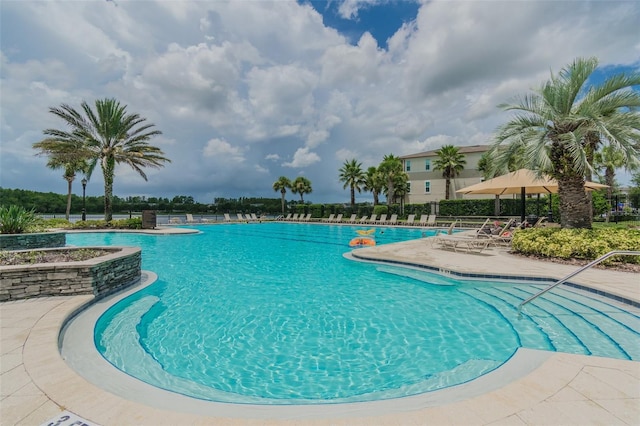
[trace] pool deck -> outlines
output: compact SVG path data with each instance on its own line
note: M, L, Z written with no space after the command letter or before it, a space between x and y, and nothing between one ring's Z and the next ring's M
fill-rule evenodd
M207 416L183 412L179 406L157 408L128 400L101 389L81 377L68 367L59 354L58 336L61 326L67 317L79 307L91 300L93 296L71 296L0 303L0 395L0 421L2 425L41 425L59 416L66 410L96 425L301 425L547 425L552 424L575 425L640 425L640 362L558 353L552 353L528 374L513 377L506 384L475 396L408 409L401 400L391 400L380 406L368 405L366 409L343 410L339 415L317 407L292 415L275 407L267 407L270 413L257 417L229 416L223 411L217 416ZM373 260L388 260L426 265L448 271L524 276L544 276L558 279L576 270L576 266L537 261L511 255L505 249L493 248L478 254L448 251L433 247L425 239L360 249L356 255ZM640 280L637 274L590 268L571 281L640 302ZM171 233L164 229L157 233Z

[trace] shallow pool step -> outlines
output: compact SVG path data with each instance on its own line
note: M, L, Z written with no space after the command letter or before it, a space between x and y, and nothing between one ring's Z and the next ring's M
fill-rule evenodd
M380 272L409 278L429 284L435 285L450 286L455 285L456 281L436 273L425 270L416 270L402 267L384 266L380 266L375 269Z
M590 324L606 337L607 339L596 342L589 348L595 353L605 356L615 356L610 353L622 352L622 358L640 360L640 317L631 312L632 307L621 308L612 304L607 304L599 300L588 297L581 291L567 287L565 288L560 287L546 294L544 300L556 307L560 306L581 317L585 322ZM596 347L595 343L600 344Z
M499 309L509 312L511 316L505 315L517 330L517 322L530 322L546 334L557 351L627 359L640 359L640 336L634 327L639 318L619 308L587 297L572 290L556 289L537 299L526 307L520 320L514 318L517 307L522 301L537 291L536 286L504 285L500 286L483 286L475 288L472 294L480 300L487 301L486 296L492 296L495 305L506 304ZM540 348L536 346L528 346L527 340L522 339L522 346Z
M546 341L550 342L550 348L539 344L531 338L526 339L521 335L522 346L530 348L589 355L591 353L581 340L559 320L546 312L534 307L538 316L536 320L528 315L524 315L519 320L518 316L517 307L521 301L519 297L500 291L495 291L494 287L484 287L475 289L469 293L478 299L492 304L496 309L500 310L515 330L519 332L526 324L533 332L543 336Z
M513 321L517 315L517 311L515 307L503 299L487 293L483 289L469 288L459 290L492 308L496 310L510 323L517 334L519 343L523 347L550 350L556 350L555 346L547 334L541 332L537 325L531 321Z

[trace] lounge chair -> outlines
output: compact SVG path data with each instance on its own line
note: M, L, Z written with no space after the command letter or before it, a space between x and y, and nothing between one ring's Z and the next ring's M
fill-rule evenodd
M422 214L419 220L419 224L422 226L427 226L428 223L436 221L435 220L433 217L433 215Z
M251 220L254 221L259 221L259 219L255 213L251 213Z
M343 214L341 213L337 215L333 221L335 223L340 223L342 222Z
M513 226L514 219L510 219L500 230L496 235L491 235L490 240L496 245L509 245L513 237L513 234L511 230L512 224Z
M245 221L245 219L242 213L237 213L237 217L238 221Z
M299 214L298 213L294 213L291 219L291 221L298 221Z
M376 223L377 215L378 214L372 214L370 218L365 222L369 223Z
M224 221L227 222L231 222L231 219L229 213L224 213Z
M188 214L184 215L186 216L186 222L189 223L195 223L196 221L194 219L192 214Z
M409 214L405 223L405 225L413 225L415 220L415 214Z
M452 249L457 252L461 250L469 252L479 253L488 248L491 242L491 238L481 238L476 236L454 235L442 235L437 237L434 237L432 245L435 243L439 244L441 248Z
M378 220L377 221L378 224L386 224L387 218L387 214L382 214Z
M335 217L335 214L330 214L330 216L326 219L322 219L323 222L333 222Z
M292 214L290 213L288 213L287 216L282 219L283 221L287 221L291 220Z
M396 214L392 214L390 218L387 222L387 224L392 225L396 225L398 222L397 217L399 216Z
M357 219L357 214L352 214L348 220L347 219L347 223L352 223L350 224L356 223Z
M301 221L303 221L307 222L311 220L312 214L313 213L308 213L305 217L301 217Z

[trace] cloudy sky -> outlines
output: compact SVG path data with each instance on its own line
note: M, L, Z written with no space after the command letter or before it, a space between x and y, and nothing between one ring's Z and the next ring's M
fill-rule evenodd
M309 1L268 0L244 1L153 1L149 0L37 1L1 0L0 186L65 194L67 188L60 171L47 170L45 158L35 156L31 145L43 138L42 129L65 127L47 109L66 103L78 108L82 102L112 96L156 125L164 134L152 140L173 162L160 170L148 169L148 183L127 167L118 167L113 192L120 197L190 195L200 202L212 202L215 197L279 196L270 186L280 176L305 176L312 181L313 193L304 198L313 202L349 202L349 193L338 180L338 170L345 161L355 157L366 167L379 164L385 154L403 155L439 148L444 144L467 145L490 143L494 129L508 117L495 106L523 94L578 57L596 56L600 61L602 75L640 67L640 4L636 1L442 1L349 0ZM86 190L89 195L103 194L101 171L96 170ZM369 201L371 195L362 193L358 200Z

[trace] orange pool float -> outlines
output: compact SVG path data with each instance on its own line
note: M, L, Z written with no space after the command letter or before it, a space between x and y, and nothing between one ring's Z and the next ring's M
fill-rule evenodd
M373 246L377 245L374 239L366 237L357 237L352 239L348 244L352 247Z

